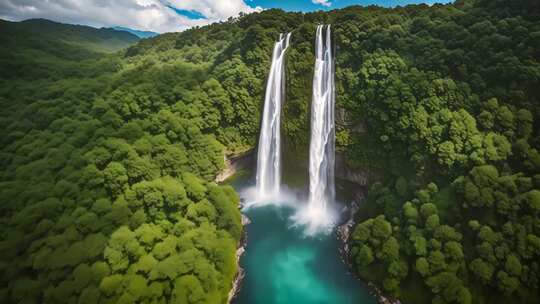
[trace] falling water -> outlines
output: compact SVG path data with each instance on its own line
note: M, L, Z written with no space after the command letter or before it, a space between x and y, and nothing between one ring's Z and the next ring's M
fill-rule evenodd
M315 48L316 56L313 84L313 90L311 114L311 133L309 167L309 211L313 217L325 217L328 203L333 202L335 197L334 175L335 153L335 134L334 111L335 96L334 85L334 67L331 44L331 34L330 25L320 25L317 27Z
M259 142L256 180L258 196L262 198L278 194L280 189L281 177L281 166L280 121L282 101L284 96L285 75L284 70L285 64L284 55L289 45L290 33L285 34L280 34L279 41L275 44L273 52L271 67L269 74L266 90L262 124Z

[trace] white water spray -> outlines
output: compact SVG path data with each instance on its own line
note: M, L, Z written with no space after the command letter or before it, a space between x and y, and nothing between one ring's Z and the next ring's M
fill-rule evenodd
M259 141L258 152L256 180L257 194L260 199L271 197L279 194L281 181L281 144L280 123L282 102L284 98L285 78L285 53L289 45L290 33L285 34L280 34L279 41L275 44L273 52L271 67L266 88L263 116Z
M316 59L314 71L312 104L311 111L311 134L309 164L309 195L308 212L315 218L326 217L328 204L333 203L335 198L335 184L334 177L335 155L335 128L334 115L335 99L334 76L334 65L332 53L330 25L319 25L317 28L315 49L316 55Z

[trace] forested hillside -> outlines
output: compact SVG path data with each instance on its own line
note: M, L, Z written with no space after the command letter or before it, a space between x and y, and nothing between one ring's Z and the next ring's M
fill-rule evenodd
M337 16L335 38L338 45L338 74L342 91L337 94L350 127L344 127L338 137L351 166L383 173L384 178L371 186L367 201L363 202L352 238L352 256L361 277L378 283L388 292L408 303L533 303L539 302L540 220L540 156L539 152L540 84L540 8L537 3L522 1L458 1L454 6L410 7L392 11L352 9Z
M237 196L230 187L216 185L211 181L223 167L223 155L245 152L255 146L259 129L261 105L272 47L280 32L293 31L287 58L287 96L282 120L288 149L303 151L308 142L315 25L332 23L336 60L338 149L351 169L374 172L368 197L362 204L352 238L351 257L357 274L407 303L537 303L540 299L539 289L540 269L540 134L540 6L533 0L462 0L450 5L420 5L394 8L358 7L307 14L268 10L204 27L143 40L115 54L103 54L79 45L32 36L31 44L13 43L10 48L2 48L0 59L0 190L2 231L0 235L2 282L1 303L131 302L225 303L235 271L235 249L242 231ZM9 37L29 37L16 32Z
M86 26L62 24L43 19L31 19L20 22L12 22L0 20L0 40L2 44L0 51L0 77L7 79L11 78L40 79L51 77L58 79L75 76L91 76L87 73L101 73L103 69L111 69L107 64L101 65L99 60L96 65L96 60L103 57L104 53L111 53L122 49L137 42L140 38L127 32L110 29L97 29Z
M109 28L104 28L98 29L88 26L65 24L55 22L45 19L30 19L19 22L1 21L1 32L3 41L12 44L17 43L19 48L23 46L34 49L40 50L45 49L51 52L51 48L47 49L47 44L63 48L69 45L98 52L112 52L120 50L138 41L139 37L124 30Z
M223 146L213 135L213 122L205 117L203 111L217 112L211 104L219 102L225 93L217 81L208 79L206 65L190 63L181 59L181 51L170 53L168 58L155 59L150 57L128 58L122 52L110 55L94 52L92 48L49 38L60 32L71 33L71 26L52 24L53 30L43 29L43 35L30 35L16 23L7 33L13 41L9 48L2 48L0 88L1 171L0 180L1 219L0 254L1 283L0 303L225 303L236 272L235 251L242 232L237 195L232 188L218 186L211 181L223 167ZM99 41L102 30L73 34L77 41Z

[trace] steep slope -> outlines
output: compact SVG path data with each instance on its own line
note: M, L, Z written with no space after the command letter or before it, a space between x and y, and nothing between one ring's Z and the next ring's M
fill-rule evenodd
M111 28L118 31L125 31L135 35L140 38L151 38L156 36L159 35L158 33L150 31L146 31L136 30L129 28L118 26Z
M38 39L59 42L97 52L114 52L126 47L137 42L140 39L135 35L125 31L108 28L96 28L80 25L65 24L43 19L31 19L18 22L1 21L2 38L10 42L9 38L13 39L18 38L17 43L22 43L39 49L43 44L37 44L33 45L32 43L39 43Z
M0 224L3 228L0 234L1 303L225 303L236 272L235 253L242 231L237 195L232 188L219 186L211 181L223 167L223 145L217 141L209 125L213 122L205 116L207 111L214 112L212 104L224 94L218 82L207 80L206 67L171 58L155 61L150 57L132 60L123 58L123 53L107 54L87 49L86 45L107 40L109 34L96 38L94 30L79 32L54 24L58 28L33 37L25 36L23 31L10 29L13 44L2 52L2 78L0 82L0 164Z

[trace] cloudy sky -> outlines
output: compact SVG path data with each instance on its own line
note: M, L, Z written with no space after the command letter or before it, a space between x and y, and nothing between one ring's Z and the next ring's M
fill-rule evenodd
M247 13L269 8L280 8L291 11L308 11L333 9L355 4L360 4L364 5L375 4L386 6L404 5L410 3L419 3L448 2L448 0L430 0L426 1L414 0L0 0L0 19L15 21L33 18L45 18L60 22L89 25L97 27L122 26L140 30L146 30L160 32L180 31L195 25L203 25L226 19L232 16L236 16L241 12Z

